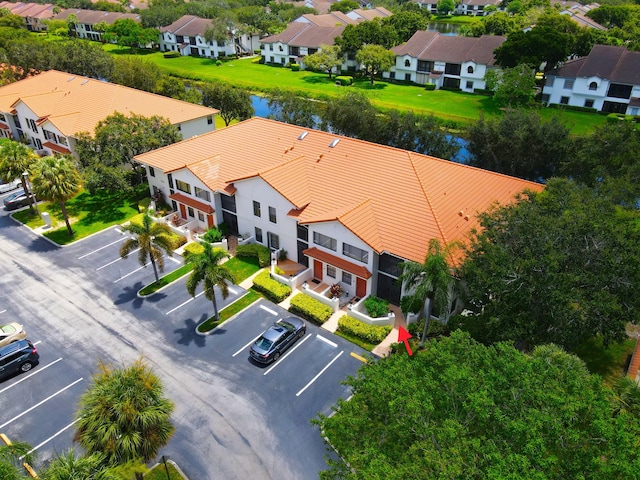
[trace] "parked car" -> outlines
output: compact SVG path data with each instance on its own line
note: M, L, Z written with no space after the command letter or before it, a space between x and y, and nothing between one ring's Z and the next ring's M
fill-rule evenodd
M4 346L16 341L21 340L26 338L26 333L22 325L16 322L0 326L0 347Z
M21 183L21 181L17 179L14 180L6 182L0 181L0 194L6 193L19 187Z
M25 193L23 189L21 189L4 198L5 210L13 210L29 205L29 199ZM34 196L31 193L29 196L30 197Z
M28 371L39 363L39 355L35 346L29 340L19 340L3 347L0 347L0 380L3 380L17 373Z
M259 337L250 348L250 357L258 362L266 364L276 361L286 349L292 345L296 340L303 337L306 331L306 326L303 321L295 317L287 317L276 322Z

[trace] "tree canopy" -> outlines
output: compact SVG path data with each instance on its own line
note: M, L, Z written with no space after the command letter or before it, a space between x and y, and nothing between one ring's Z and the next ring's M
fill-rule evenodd
M245 120L252 117L254 113L254 109L252 105L250 94L246 91L221 82L206 83L201 86L202 94L202 101L203 105L221 110L219 114L224 121L227 127L232 120Z
M374 77L382 72L390 70L395 63L395 55L392 51L387 49L380 45L376 45L364 44L358 51L356 55L356 61L363 65L365 75L369 76L371 84L374 84Z
M339 69L343 62L340 46L336 45L321 45L319 51L305 57L304 59L304 63L306 67L312 70L327 72L331 80L332 73L334 69Z
M456 330L451 336L429 342L426 349L415 352L413 356L397 354L362 367L356 377L348 380L354 392L348 401L340 400L334 416L318 419L325 437L339 453L341 461L331 462L333 469L320 475L324 479L351 479L466 478L475 479L498 478L555 479L580 478L634 478L640 466L640 456L636 443L640 430L637 419L628 412L616 412L617 406L598 376L590 374L581 360L552 345L539 346L530 354L522 354L506 342L485 346L474 341L466 334Z

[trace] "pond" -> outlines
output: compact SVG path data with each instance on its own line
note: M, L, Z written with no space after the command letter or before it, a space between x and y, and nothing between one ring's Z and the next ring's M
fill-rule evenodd
M255 116L266 118L270 115L271 111L268 105L268 99L253 94L251 97L252 104L255 111ZM459 145L460 149L451 160L460 163L468 163L469 153L467 148L468 142L464 139L460 137L448 136L452 139Z
M437 31L443 35L452 36L457 36L460 30L461 25L460 24L441 22L429 22L427 30L430 31Z

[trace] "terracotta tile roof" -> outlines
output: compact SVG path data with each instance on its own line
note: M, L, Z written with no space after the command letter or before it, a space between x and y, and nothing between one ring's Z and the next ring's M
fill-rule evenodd
M600 45L594 45L588 56L571 61L566 62L563 66L549 72L548 75L553 76L581 78L598 77L602 79L607 79L613 82L635 85L640 85L640 52L628 51L623 47Z
M418 31L404 44L391 48L396 55L408 55L421 60L434 61L442 61L452 63L462 63L468 61L472 61L478 64L491 65L495 62L494 50L504 43L507 37L486 35L479 37L446 36L436 32Z
M393 13L387 9L383 7L378 7L371 9L356 9L351 12L348 12L347 15L353 14L358 16L365 20L369 21L375 18L382 18L391 16Z
M232 126L137 156L136 160L165 172L185 168L191 171L213 191L224 191L230 184L254 177L260 177L291 203L301 224L337 220L379 253L387 252L422 263L430 239L437 238L446 243L453 240L464 240L472 228L479 227L477 213L486 210L496 202L504 204L512 201L515 194L525 189L542 190L542 185L432 157L256 117ZM336 139L340 141L333 147L328 146ZM304 131L307 135L299 139Z
M125 19L132 19L141 24L141 18L139 14L112 12L108 12L96 10L76 9L65 9L53 17L58 20L67 20L70 15L75 15L80 23L93 25L102 22L112 25L116 20Z
M345 26L349 24L354 24L359 22L360 20L353 19L343 12L337 11L319 15L313 14L306 14L291 23L299 23L301 22L308 23L315 26L322 27L326 27Z
M54 15L53 10L56 5L50 4L27 3L19 2L12 2L4 1L0 3L0 8L5 8L9 10L11 14L18 15L24 18L26 17L37 18L52 18Z
M170 25L160 28L160 32L169 32L178 35L193 37L200 35L200 36L204 36L205 30L212 25L212 20L199 17L192 15L184 15Z
M217 114L218 110L110 83L57 71L51 70L35 76L0 87L0 111L9 112L19 103L25 104L40 118L46 118L43 127L50 123L66 136L73 136L84 131L93 133L96 123L117 111L127 116L133 113L146 116L160 115L168 119L173 124Z
M263 43L273 43L280 42L292 46L318 48L322 45L333 45L337 37L341 35L344 30L344 26L336 27L325 27L315 26L311 24L296 22L292 22L284 31L279 34L259 40Z
M337 256L321 250L315 247L304 249L302 253L310 257L317 259L353 274L364 279L369 279L372 275L366 267L354 263Z
M44 142L43 146L50 149L51 150L61 154L70 154L71 152L70 150L64 147L58 145L48 141Z
M211 204L199 201L187 196L180 193L175 193L170 195L169 194L169 198L176 201L197 209L205 213L211 214L215 211L211 205Z

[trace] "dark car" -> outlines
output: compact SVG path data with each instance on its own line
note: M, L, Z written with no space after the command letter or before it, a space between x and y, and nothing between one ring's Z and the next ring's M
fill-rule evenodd
M262 363L270 363L277 360L285 350L295 342L299 338L303 337L306 331L306 326L303 321L295 317L289 317L276 322L259 337L250 348L250 357L256 361Z
M3 347L0 347L0 381L19 372L26 372L39 363L39 355L35 346L28 340L19 340Z
M29 205L30 200L25 193L23 189L20 189L8 196L4 199L4 203L6 210L14 210ZM30 194L29 197L33 197Z

